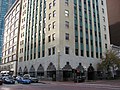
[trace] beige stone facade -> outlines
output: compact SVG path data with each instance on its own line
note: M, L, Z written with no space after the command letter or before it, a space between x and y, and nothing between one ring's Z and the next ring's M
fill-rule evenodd
M68 78L72 78L72 70L77 68L80 62L86 70L91 62L96 71L96 66L100 61L100 59L103 55L107 48L108 50L110 45L109 37L108 20L106 4L106 0L21 0L21 11L19 40L18 61L18 74L23 74L28 73L32 75L33 76L38 76L42 78L51 79L54 75L58 80L59 76L60 78L59 73L61 73L61 80L65 78L66 78L66 72L64 72L64 68L70 74Z
M22 9L22 13L27 12L23 15L22 15L21 19L25 18L24 22L21 21L21 28L20 33L21 35L24 31L24 37L20 37L20 41L18 42L24 41L24 44L20 45L19 43L19 60L18 71L25 74L26 73L31 73L34 69L34 73L31 74L37 75L40 67L44 69L41 70L47 72L50 66L50 64L54 71L54 70L62 70L65 66L68 61L73 70L74 69L80 64L78 63L82 63L83 66L87 69L90 63L92 63L95 69L98 62L100 62L100 58L109 47L110 45L109 37L108 20L106 4L106 0L74 0L30 0L26 0L24 3L24 0L23 0L22 5L23 8L26 4L26 8ZM49 72L43 75L43 71L42 74L44 78L47 74L49 78ZM20 50L24 50L21 53Z

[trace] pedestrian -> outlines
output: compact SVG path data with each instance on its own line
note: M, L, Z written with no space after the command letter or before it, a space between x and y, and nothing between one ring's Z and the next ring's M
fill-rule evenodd
M94 80L94 69L91 63L90 62L90 67L89 65L87 72L88 70L88 80Z

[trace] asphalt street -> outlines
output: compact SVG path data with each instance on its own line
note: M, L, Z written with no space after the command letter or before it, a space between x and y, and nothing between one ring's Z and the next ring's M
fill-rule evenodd
M103 83L90 83L92 82L86 83L66 83L52 82L52 83L50 82L48 83L34 83L26 85L20 84L15 84L11 85L3 84L4 85L0 86L0 90L120 90L120 85L118 85L116 84L117 85L112 84L114 85Z

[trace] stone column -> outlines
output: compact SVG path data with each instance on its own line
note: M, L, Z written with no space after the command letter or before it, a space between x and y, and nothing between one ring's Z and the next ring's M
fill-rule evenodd
M47 77L47 71L44 71L44 80L45 80L49 79Z
M56 81L63 81L63 71L61 70L57 70L56 73Z

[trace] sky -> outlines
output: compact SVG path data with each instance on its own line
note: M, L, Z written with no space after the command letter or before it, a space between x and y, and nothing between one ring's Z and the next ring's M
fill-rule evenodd
M114 23L120 22L120 0L107 0L107 5L108 11L109 21L109 25L116 24Z

